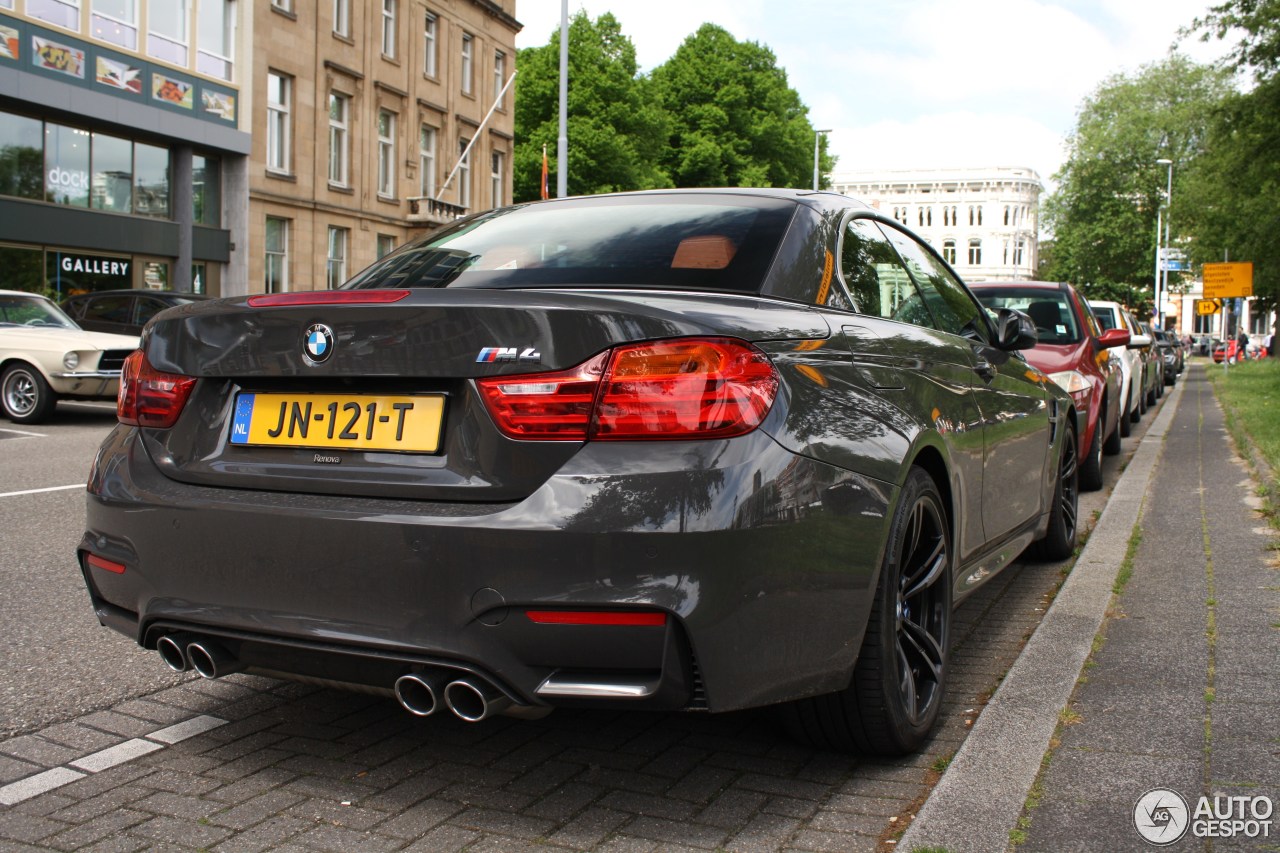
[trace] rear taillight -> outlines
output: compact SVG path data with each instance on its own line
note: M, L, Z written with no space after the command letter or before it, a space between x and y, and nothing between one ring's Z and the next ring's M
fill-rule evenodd
M609 354L601 353L582 365L563 371L540 374L480 379L477 384L488 409L502 431L512 438L552 440L584 440L587 436L594 402Z
M129 425L156 428L171 428L181 413L196 382L196 378L158 371L148 362L143 351L139 350L132 353L125 361L120 382L117 404L117 415L120 422Z
M778 374L765 354L744 341L724 338L678 339L622 346L600 354L578 367L559 372L480 379L477 384L488 409L503 433L513 438L550 440L616 440L732 437L750 432L762 422L774 402L778 386Z

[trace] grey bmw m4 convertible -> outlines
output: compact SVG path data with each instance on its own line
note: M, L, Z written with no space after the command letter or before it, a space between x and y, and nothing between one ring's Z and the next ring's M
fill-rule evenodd
M777 704L793 733L821 747L888 755L916 750L935 722L946 685L953 606L1031 546L1044 559L1066 558L1077 536L1076 416L1071 399L1020 354L1037 341L1034 326L1016 310L986 311L932 248L877 211L837 194L774 190L707 190L608 195L541 202L476 214L405 245L337 288L195 302L157 315L124 369L117 424L91 469L80 563L98 620L159 653L170 667L212 677L243 671L384 693L418 716L446 712L474 722L498 713L535 716L557 707L715 712Z

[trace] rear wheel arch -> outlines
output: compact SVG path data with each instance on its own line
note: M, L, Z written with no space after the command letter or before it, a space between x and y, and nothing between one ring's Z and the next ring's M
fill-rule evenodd
M927 445L920 449L911 463L905 470L904 479L912 467L919 467L930 476L938 490L941 497L953 543L958 542L957 518L951 481L950 469L940 451L935 447Z

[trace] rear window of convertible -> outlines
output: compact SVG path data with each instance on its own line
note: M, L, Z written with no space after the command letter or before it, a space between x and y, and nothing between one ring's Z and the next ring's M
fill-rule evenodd
M459 287L487 288L557 286L680 288L758 293L796 207L793 202L762 197L702 196L691 198L657 195L652 197L583 199L502 209L472 217L409 243L370 266L343 285L343 289L376 288Z

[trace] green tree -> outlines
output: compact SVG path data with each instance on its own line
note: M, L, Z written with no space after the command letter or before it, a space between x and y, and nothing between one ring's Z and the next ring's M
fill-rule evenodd
M1272 200L1280 187L1280 3L1275 0L1235 0L1211 8L1209 15L1195 24L1204 31L1204 38L1230 36L1240 39L1223 65L1232 70L1252 73L1256 84L1249 92L1230 95L1212 113L1208 145L1187 176L1189 205L1176 207L1174 213L1186 216L1195 239L1192 256L1198 262L1230 260L1251 261L1254 266L1254 292L1266 310L1280 302L1280 214Z
M1060 188L1046 200L1044 221L1054 238L1052 265L1045 275L1082 285L1089 297L1125 300L1139 308L1149 308L1155 263L1157 211L1162 202L1168 174L1157 159L1174 161L1173 244L1185 231L1187 169L1204 151L1212 112L1232 90L1227 72L1198 64L1175 52L1162 61L1144 66L1134 75L1115 75L1104 81L1082 106L1075 129L1067 140L1068 158L1055 177Z
M568 145L568 192L575 195L666 187L672 184L658 163L667 135L667 118L655 98L648 80L638 75L634 46L612 14L606 13L593 21L581 10L570 21L569 36ZM513 159L515 201L539 199L544 145L549 163L549 190L555 194L558 134L560 33L558 27L548 45L518 51L514 123L516 142Z
M651 73L660 102L670 117L670 138L661 163L677 186L807 187L812 185L814 129L807 116L808 109L788 83L785 71L777 66L773 52L756 42L739 42L723 28L707 23L685 40L670 59ZM822 172L825 176L835 164L835 158L826 154L826 137L822 141Z

